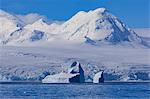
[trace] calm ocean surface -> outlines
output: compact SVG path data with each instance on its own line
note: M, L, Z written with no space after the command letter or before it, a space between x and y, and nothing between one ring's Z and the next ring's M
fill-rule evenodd
M28 84L22 83L21 84L15 83L8 83L3 84L0 84L0 99L150 99L150 84L148 83L116 83L94 84L46 84L26 83Z

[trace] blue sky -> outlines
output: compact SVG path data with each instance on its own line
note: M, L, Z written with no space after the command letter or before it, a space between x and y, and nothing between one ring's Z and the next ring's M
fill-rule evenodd
M126 24L130 27L137 28L139 28L150 27L150 22L149 18L150 18L149 14L150 10L150 0L1 0L1 9L5 10L5 11L17 14L21 14L36 13L47 16L49 20L66 20L68 19L76 13L81 10L87 11L93 9L99 8L100 7L104 7L106 8L112 13L118 17Z

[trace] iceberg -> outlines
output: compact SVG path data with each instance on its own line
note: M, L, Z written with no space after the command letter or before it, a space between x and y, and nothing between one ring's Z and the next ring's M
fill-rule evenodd
M69 69L68 68L68 73L61 72L61 73L53 75L49 75L45 77L42 81L42 83L83 83L85 81L84 76L84 72L79 62L73 62L73 63Z
M70 83L69 79L78 75L80 75L78 73L74 74L64 73L62 72L58 74L50 75L46 76L42 81L42 83Z
M99 71L101 72L96 73L93 78L93 83L103 83L104 82L103 71Z

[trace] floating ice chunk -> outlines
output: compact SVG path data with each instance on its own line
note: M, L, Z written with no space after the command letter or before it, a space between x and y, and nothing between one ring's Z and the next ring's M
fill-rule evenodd
M84 72L79 62L73 62L73 63L69 69L68 68L68 73L64 73L62 72L58 74L53 75L49 75L45 77L42 81L42 83L83 83L85 80L84 76Z
M49 75L45 77L42 81L42 83L70 83L69 80L69 79L78 75L80 75L78 73L74 74L65 73L61 72L61 73L53 75Z
M103 71L99 71L101 72L96 73L93 78L93 83L103 83L104 82Z

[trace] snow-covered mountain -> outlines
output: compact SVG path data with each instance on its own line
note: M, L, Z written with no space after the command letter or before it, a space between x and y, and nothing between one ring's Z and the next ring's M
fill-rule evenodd
M141 37L136 34L135 32L128 28L116 17L110 13L104 8L100 8L92 11L86 12L84 12L82 11L78 13L69 20L62 25L59 30L54 33L61 33L61 37L64 37L64 39L71 40L81 40L91 44L100 44L105 42L106 43L113 44L128 43L133 45L138 44L142 45L147 46L145 41L143 41Z
M61 40L72 41L77 41L82 43L86 43L94 45L102 45L107 44L111 45L122 44L136 46L149 46L145 39L144 40L133 31L125 26L120 20L104 8L98 8L98 9L87 12L81 11L76 14L72 18L60 25L55 23L49 24L42 19L38 20L32 24L25 25L27 26L20 25L20 21L19 21L13 16L3 11L0 12L1 13L2 13L0 17L2 21L1 27L2 29L0 38L1 40L1 44L13 44L22 43L26 42L31 43L34 41L43 41L45 42Z
M38 20L32 24L29 24L25 26L18 26L16 21L16 24L13 25L18 27L14 29L15 30L5 32L4 34L3 32L4 36L7 35L8 37L3 40L2 41L1 43L4 44L17 44L25 42L30 43L37 41L47 41L49 36L49 32L51 31L52 32L54 28L56 28L60 25L55 23L50 24L50 25L46 23L43 19L40 19ZM6 25L8 24L6 23L5 23Z
M35 22L32 24L26 25L23 29L23 31L20 31L20 38L22 38L21 42L22 41L30 41L28 42L32 41L30 42L42 40L47 41L48 40L50 35L53 30L59 27L59 24L54 23L50 24L50 25L46 23L43 19L39 19L39 20ZM20 40L17 41L20 42ZM22 35L23 34L25 35Z
M85 12L82 11L78 13L69 20L63 24L59 30L60 33L64 33L65 36L66 34L66 38L70 40L82 38L88 37L92 39L93 40L100 40L104 39L110 35L112 34L113 36L121 36L119 39L119 40L123 40L128 33L127 33L125 34L126 31L129 32L126 28L124 24L119 21L116 17L112 15L104 8L100 8L93 11ZM117 35L113 35L113 32L114 33L118 34ZM123 33L126 35L123 36L122 37Z
M0 10L0 43L1 43L5 41L10 38L12 32L13 32L21 28L23 25L22 21L20 20L16 17L8 13L3 11L4 10Z

